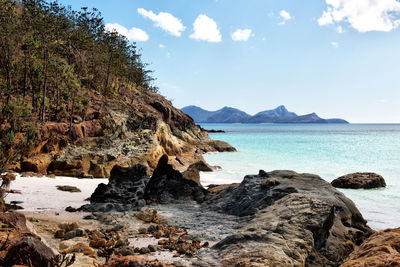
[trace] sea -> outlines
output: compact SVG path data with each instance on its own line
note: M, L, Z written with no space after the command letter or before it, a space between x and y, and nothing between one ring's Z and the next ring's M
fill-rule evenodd
M222 168L215 172L201 172L201 181L203 185L241 182L246 174L257 174L260 169L267 171L278 170L293 170L299 173L312 173L318 175L328 182L343 175L355 172L374 172L383 176L387 184L387 188L365 190L361 189L338 189L354 202L367 221L370 227L377 230L389 228L400 227L400 124L200 124L205 129L225 130L225 133L209 133L211 138L228 142L239 151L232 153L209 153L204 156L208 164L220 166Z

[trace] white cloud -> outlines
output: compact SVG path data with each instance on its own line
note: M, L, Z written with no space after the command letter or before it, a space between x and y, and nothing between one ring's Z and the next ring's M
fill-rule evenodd
M163 44L159 44L160 49L161 48L165 48L165 45Z
M219 30L215 21L207 16L203 14L200 14L196 19L193 25L194 31L190 36L190 38L197 40L202 40L210 42L221 42L222 40L221 34Z
M331 44L334 48L338 48L339 46L340 45L336 42L331 42Z
M159 15L156 14L152 11L148 11L142 8L138 8L137 10L139 14L143 16L144 17L148 18L154 22L156 27L159 27L166 31L172 35L177 36L181 36L181 33L187 28L182 24L181 20L175 17L171 14L166 12L161 12L157 14Z
M285 20L290 20L292 18L289 12L285 11L286 10L282 10L280 13L280 16Z
M115 31L124 36L130 41L141 41L143 42L148 40L149 38L148 34L144 31L138 28L133 27L130 29L128 29L121 25L117 23L109 23L105 25L105 29L110 32L111 32Z
M344 32L343 27L339 25L337 28L338 33L343 33Z
M281 10L279 14L282 20L283 19L283 21L282 21L277 25L282 25L286 24L286 21L288 21L294 18L290 15L290 13L284 10Z
M237 41L246 41L250 38L252 31L251 29L237 29L232 35L232 40Z
M400 2L397 0L325 0L327 4L327 9L318 20L320 26L331 24L345 22L349 23L354 29L360 32L379 31L388 32L396 28L400 25Z

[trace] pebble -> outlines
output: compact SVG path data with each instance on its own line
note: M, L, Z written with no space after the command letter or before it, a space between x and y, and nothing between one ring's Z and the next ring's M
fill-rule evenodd
M148 245L148 250L149 248L150 252L156 252L157 251L157 247L154 245Z
M142 254L146 254L151 252L149 248L147 247L143 247L139 249L139 253Z

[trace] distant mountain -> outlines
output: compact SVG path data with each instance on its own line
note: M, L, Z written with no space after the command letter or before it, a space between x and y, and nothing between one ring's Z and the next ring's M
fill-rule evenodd
M226 107L216 111L208 111L194 105L182 108L181 110L192 117L196 123L349 123L342 119L325 119L321 118L315 113L308 114L300 116L293 112L288 111L285 106L282 105L272 110L268 110L260 112L252 116L238 109Z
M276 108L277 109L263 111L256 114L250 118L249 122L252 123L271 123L279 121L283 119L286 119L293 118L297 117L297 114L293 112L289 112L286 108L286 107L282 105Z

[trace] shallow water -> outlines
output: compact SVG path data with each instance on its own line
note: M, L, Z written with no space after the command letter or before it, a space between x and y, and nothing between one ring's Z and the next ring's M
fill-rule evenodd
M220 171L201 174L201 180L203 184L240 182L246 174L256 174L260 168L267 171L279 169L287 169L296 171L300 173L316 173L329 182L338 177L353 172L376 172L384 177L388 186L384 189L362 190L340 190L354 201L372 228L381 229L400 226L400 162L400 124L201 124L204 129L223 129L227 133L214 133L209 135L214 139L226 141L238 149L237 153L211 153L204 156L211 165L218 165L222 167Z

